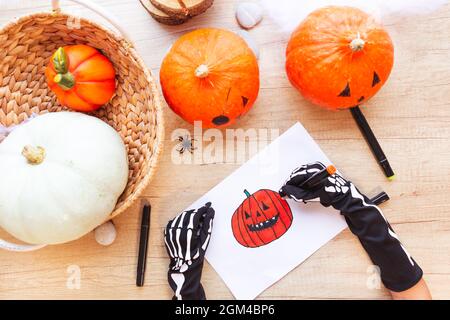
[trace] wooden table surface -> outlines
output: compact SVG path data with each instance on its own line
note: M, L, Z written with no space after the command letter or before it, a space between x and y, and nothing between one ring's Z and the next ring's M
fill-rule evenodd
M386 25L396 45L396 60L393 72L387 84L365 107L364 111L397 174L395 182L388 182L372 156L349 112L329 112L310 105L289 84L284 71L284 52L288 36L279 32L275 24L267 17L250 33L260 47L261 90L256 106L234 127L279 129L282 133L297 121L301 122L324 151L344 174L366 192L380 186L392 199L381 207L409 251L422 267L434 298L450 298L450 139L450 4L431 14L399 20ZM177 142L171 141L171 133L177 128L193 129L164 106L166 126L165 150L161 158L156 175L144 194L153 206L148 266L144 288L135 287L136 262L139 227L139 204L114 220L118 233L115 243L107 248L97 244L92 233L73 243L48 247L33 253L15 253L0 251L0 299L46 298L69 299L169 299L171 295L166 278L168 262L162 239L163 227L169 219L182 210L239 167L239 163L207 163L192 165L172 164L171 153ZM389 299L386 289L369 289L367 285L371 263L356 238L347 229L261 295L261 299ZM161 61L169 45L186 31L203 26L215 26L238 30L234 15L235 0L217 0L209 11L181 26L169 27L156 23L139 4L138 0L95 0L99 4L116 14L127 27L148 67L158 76ZM39 0L10 1L0 0L0 25L13 18L28 13L49 10L49 1ZM234 298L216 272L206 263L202 282L209 298L226 299ZM66 11L86 17L95 18L87 9L67 3ZM72 281L80 270L79 289ZM4 232L0 230L0 237L10 239Z

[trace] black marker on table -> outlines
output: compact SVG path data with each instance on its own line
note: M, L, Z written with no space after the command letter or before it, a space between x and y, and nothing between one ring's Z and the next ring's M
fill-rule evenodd
M350 108L351 113L368 144L371 150L385 174L387 178L391 181L395 178L395 174L388 161L379 143L366 119L358 105L357 107Z
M143 208L142 212L141 229L140 233L139 250L137 270L137 274L136 285L141 288L144 284L146 266L147 258L148 244L149 238L150 226L151 208L150 204L146 203Z
M382 191L382 192L378 194L374 197L369 200L375 205L378 206L387 201L391 199L390 198L386 192Z

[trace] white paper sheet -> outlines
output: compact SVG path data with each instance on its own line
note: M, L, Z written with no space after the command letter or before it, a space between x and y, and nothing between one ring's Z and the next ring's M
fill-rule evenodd
M255 248L249 248L240 244L233 234L231 221L235 210L247 199L244 190L253 193L261 189L269 189L277 192L292 171L300 165L321 160L325 165L332 164L301 124L297 123L268 146L193 204L190 208L198 208L210 201L216 212L211 240L206 256L207 260L222 278L234 296L238 299L253 299L284 276L339 233L346 228L346 223L340 214L333 209L325 208L318 203L311 203L305 204L288 201L293 217L292 225L283 235L269 243ZM278 224L283 219L279 218Z

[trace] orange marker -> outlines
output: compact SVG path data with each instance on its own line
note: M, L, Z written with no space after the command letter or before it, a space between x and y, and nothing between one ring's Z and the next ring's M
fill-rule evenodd
M300 188L305 189L310 189L314 188L320 184L322 184L324 181L326 179L332 175L336 173L336 168L332 165L329 166L316 173L304 182L300 187Z

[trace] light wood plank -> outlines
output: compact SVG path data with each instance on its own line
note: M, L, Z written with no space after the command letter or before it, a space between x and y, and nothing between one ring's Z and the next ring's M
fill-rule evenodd
M406 19L388 25L396 46L396 62L390 81L363 109L397 173L397 181L387 182L348 112L329 112L310 105L290 86L284 71L284 51L288 36L278 33L276 26L266 17L260 25L250 32L260 46L261 89L258 101L252 111L235 126L245 128L278 128L281 134L296 121L301 121L327 154L346 176L367 192L380 185L393 199L383 206L383 210L408 249L422 266L434 297L442 299L450 297L450 206L449 202L450 186L450 111L450 4L430 15ZM152 202L153 210L148 266L145 288L135 288L135 276L139 222L138 204L114 221L118 231L118 238L112 246L105 248L96 243L92 233L73 243L46 248L35 253L23 254L0 252L0 299L47 298L70 299L168 299L172 296L166 279L168 261L162 241L162 230L167 221L240 166L234 163L222 163L194 165L173 165L170 153L175 144L169 137L175 128L193 129L165 107L166 133L165 150L154 179L143 195ZM366 284L370 262L357 240L347 229L263 294L259 298L282 299L389 299L386 289L370 290ZM186 31L203 26L216 26L237 30L233 0L217 0L208 12L181 26L170 27L157 24L135 0L97 0L100 4L124 20L143 59L157 77L163 56L174 40ZM1 26L19 15L46 10L50 7L41 1L24 0L19 3L2 1ZM206 263L203 280L209 298L232 299L232 295L212 268ZM67 267L78 265L81 271L81 289L67 289ZM67 1L62 10L102 21L89 11ZM11 238L0 230L0 237Z

